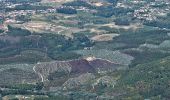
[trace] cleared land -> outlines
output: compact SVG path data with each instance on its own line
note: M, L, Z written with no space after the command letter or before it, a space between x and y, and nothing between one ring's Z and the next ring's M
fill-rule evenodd
M115 37L119 36L119 34L100 34L102 35L97 35L91 38L92 40L97 41L110 41Z

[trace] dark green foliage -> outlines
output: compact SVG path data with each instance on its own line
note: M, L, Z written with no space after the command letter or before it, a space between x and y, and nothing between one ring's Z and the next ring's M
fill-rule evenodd
M44 36L43 34L40 40L40 46L50 48L58 48L58 51L60 49L61 50L69 47L71 44L70 40L65 38L63 35L48 34L44 34Z
M46 54L41 51L43 50L37 49L37 51L35 50L37 52L33 53L25 52L23 54L22 50L14 51L16 50L12 51L4 51L0 53L1 57L0 55L0 64L4 64L17 63L22 63L20 62L25 63L36 63L40 61L50 61L51 59L47 56L44 55ZM21 53L22 51L22 55Z
M55 52L57 53L53 52L52 54L49 55L52 55L51 58L57 60L63 60L76 59L82 56L72 52Z
M28 17L30 16L22 15L20 16L16 16L16 20L26 22L30 21L32 20Z
M89 9L95 8L95 7L91 5L84 1L76 0L77 1L67 2L69 3L64 3L63 6L69 6L78 7L82 7L80 6L84 7L91 8Z
M43 35L40 41L41 41L40 45L41 47L45 47L47 50L48 55L52 58L55 59L59 60L70 59L74 59L78 57L80 57L80 55L75 54L71 52L66 52L68 51L77 49L81 49L85 47L89 47L93 45L92 41L91 41L84 35L78 35L74 36L74 37L73 41L72 39L66 39L64 36L60 35L49 34L47 35Z
M161 58L163 58L169 56L170 56L170 53L163 53L159 51L149 50L138 51L132 50L126 50L124 53L131 55L137 59L135 59L133 60L131 66L130 64L131 67L136 65L139 64L146 63L157 60Z
M157 20L149 21L145 21L144 24L147 25L155 27L164 28L170 28L170 16L167 15L166 17L158 17L158 19Z
M125 43L126 44L126 48L135 48L137 47L141 44L147 43L154 44L159 44L163 42L165 40L170 39L167 35L168 31L162 30L151 30L147 31L143 30L138 30L140 31L128 33L122 34L118 37L113 39L113 42Z
M8 25L8 30L10 30L6 33L9 35L14 36L26 36L31 35L31 32L27 30L19 28L11 27L13 26Z
M1 30L0 28L0 33L3 33L4 31L5 30Z
M118 1L119 0L105 0L113 4L114 5L116 5Z
M16 94L25 95L29 95L33 94L38 95L43 95L43 93L37 91L43 90L42 89L44 85L42 82L38 82L40 83L36 83L36 85L32 84L19 84L7 86L0 86L5 88L6 88L6 89L0 92L2 95L2 96ZM35 89L37 92L34 92Z
M77 10L73 8L67 7L61 7L63 8L58 8L57 11L58 13L69 14L77 14Z
M8 88L10 91L10 89L21 90L25 91L29 90L33 91L34 90L38 90L39 91L40 89L41 91L44 85L42 82L39 82L35 84L16 84L4 86L1 87Z
M19 11L20 10L45 10L49 8L50 7L44 6L38 6L27 4L21 4L23 5L18 5L14 7L16 8L8 8L4 9L6 10L6 12L17 10Z
M3 88L0 92L1 96L10 95L34 95L36 100L94 100L98 99L105 100L114 100L112 99L107 99L113 96L115 100L142 100L146 99L157 100L169 100L170 96L170 72L169 74L170 66L170 55L168 47L152 49L148 47L144 47L143 44L148 44L159 45L166 40L170 40L169 34L167 35L170 31L165 28L170 28L170 13L165 16L157 16L157 20L149 21L144 21L143 28L135 30L135 28L126 29L119 27L111 27L106 25L115 22L116 25L129 25L132 23L141 23L133 17L133 12L139 8L142 4L134 5L127 0L125 5L130 5L130 7L120 7L116 6L118 0L101 0L98 2L104 2L102 6L96 6L85 1L88 0L75 0L71 2L66 2L56 9L56 13L51 14L42 12L50 8L56 8L56 4L54 7L46 6L36 2L40 2L40 0L8 0L8 2L17 3L22 3L12 8L5 8L0 7L1 10L11 11L30 10L34 10L38 16L32 16L31 14L16 16L16 20L24 23L31 20L45 21L50 23L52 27L62 26L70 29L70 31L75 28L79 28L83 31L72 34L72 39L63 35L51 33L31 33L30 31L8 25L8 30L7 35L10 35L10 40L1 38L0 43L0 64L21 63L28 63L47 62L53 60L59 60L63 61L81 58L83 56L73 52L77 50L90 49L97 50L102 49L115 51L117 50L123 53L133 56L134 58L130 66L126 66L130 69L124 70L118 70L108 73L93 73L96 78L85 85L81 85L73 89L66 89L62 86L68 79L80 76L80 74L68 73L65 71L58 70L58 71L49 73L47 77L49 81L44 82L38 82L35 84L9 84L12 86L0 86ZM95 31L91 31L92 28L101 31L105 30L104 34L117 33L121 35L113 38L113 40L101 42L94 42L90 38L98 34L102 34L102 32ZM116 80L116 84L114 88L109 87L101 82L92 87L97 81L97 79L105 75L113 78ZM163 4L162 4L148 6L154 8L154 9L166 7L167 6ZM9 74L13 71L18 71L14 68L9 68ZM75 14L75 15L68 17L64 14ZM1 16L0 22L1 24L5 21ZM17 41L13 42L13 37L17 37ZM50 87L55 90L53 92L49 91ZM82 8L82 7L88 10L76 10ZM54 5L50 1L47 5ZM155 0L150 0L147 2L155 2ZM0 34L5 31L0 30ZM86 64L91 63L85 61ZM18 72L13 74L19 74ZM45 90L45 93L41 92ZM123 0L119 2L124 2ZM60 33L66 32L64 31ZM62 14L55 14L60 13ZM69 22L74 21L76 22Z
M130 21L128 19L124 18L118 18L115 20L115 24L118 25L129 25L130 23Z
M40 83L36 83L35 89L38 90L42 90L44 86L44 83L42 82L38 82Z
M89 99L95 100L97 96L95 95L97 94L83 92L82 91L74 92L73 93L74 89L73 91L69 93L69 100L81 100L79 99L86 100L91 100Z
M3 24L4 20L4 17L0 16L0 25Z
M117 16L121 16L125 15L129 12L134 12L134 10L132 9L119 8L115 8L112 6L100 6L102 7L98 7L97 10L99 12L93 14L95 15L108 18L109 17L113 16L113 15Z
M33 99L35 100L69 100L66 96L62 95L64 96L60 95L57 95L59 96L48 96L50 97L38 96Z
M20 100L17 98L11 98L13 99L8 99L11 100Z
M20 54L18 53L22 50L16 47L8 47L10 48L1 49L0 52L0 58L6 57L13 56L17 54ZM7 45L7 43L3 44L6 45Z
M68 48L72 46L72 44L71 40L67 39L69 40L65 39L65 37L61 35L56 35L50 34L52 35L48 34L50 35L43 35L41 39L40 40L41 42L39 43L40 47L44 48L44 50L45 48L47 53L51 58L55 58L53 59L57 58L57 55L61 53L60 52L66 51Z
M21 62L29 62L34 63L40 60L47 60L48 57L53 58L51 59L61 60L76 59L80 57L81 55L76 54L69 51L72 50L83 49L84 47L88 47L93 46L94 43L86 36L84 35L75 35L73 39L69 38L64 37L66 36L55 34L47 34L45 33L41 35L41 37L38 35L33 36L29 35L32 33L27 30L22 29L18 28L13 28L15 27L8 26L9 28L9 32L6 33L14 37L17 36L22 37L19 42L12 44L8 41L0 41L0 48L4 48L0 50L0 58L2 58L4 59L0 59L3 63L12 62L16 62L14 61ZM21 56L17 56L14 55L18 55L25 50L35 50L41 52L43 52L48 55L44 56L40 56L36 54L22 54ZM16 56L15 57L6 59L5 58L10 57L12 56Z
M35 89L35 85L31 84L14 84L16 85L4 86L6 88L12 89L25 90L34 90Z
M17 90L13 89L8 89L10 90L6 90L2 91L2 96L11 95L44 95L44 93L38 92L28 91L30 90L26 91L28 90L21 90L15 89Z
M85 34L74 34L74 40L73 38L74 43L78 48L85 47L90 47L94 45L94 42L89 39Z
M5 0L12 3L31 3L40 2L42 0Z
M170 64L169 57L163 59L154 61L149 63L143 64L138 65L133 68L130 69L123 77L120 82L121 86L123 84L125 84L127 88L128 86L132 87L138 91L140 95L141 95L146 98L150 98L156 96L163 96L161 97L165 99L169 98L168 93L169 87L170 87L168 83L169 83L170 74L169 71L170 70L169 65Z
M2 48L10 44L9 42L0 40L0 48Z
M99 11L93 15L95 15L103 17L112 17L110 16L114 15L114 11L112 6L109 6L105 7L99 7L97 10Z
M55 79L53 78L63 78L63 79L68 76L69 73L65 71L59 71L61 72L56 72L52 73L48 76L48 80L52 81L53 80Z
M155 20L157 21L146 22L145 25L157 27L164 28L170 28L170 22L166 22Z

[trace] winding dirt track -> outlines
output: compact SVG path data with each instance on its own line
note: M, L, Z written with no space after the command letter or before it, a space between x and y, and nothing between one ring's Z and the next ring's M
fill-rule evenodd
M44 79L42 74L38 72L37 73L35 69L36 67L35 65L33 68L33 71L41 77L41 82L44 82Z

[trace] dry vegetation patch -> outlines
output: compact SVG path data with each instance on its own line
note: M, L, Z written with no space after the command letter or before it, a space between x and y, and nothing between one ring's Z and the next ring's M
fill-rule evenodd
M126 30L133 29L131 30L135 31L140 28L143 28L143 25L138 23L127 25L117 25L114 23L108 23L110 24L105 24L101 26L106 26L111 28L120 29L124 29Z
M34 22L30 22L23 24L24 28L26 28L26 29L31 31L32 32L39 32L37 33L46 32L52 32L56 33L65 29L65 27L58 25L60 26L49 23L40 21L32 21Z
M97 41L110 41L115 37L119 36L119 34L100 34L102 35L97 35L91 38L92 40Z

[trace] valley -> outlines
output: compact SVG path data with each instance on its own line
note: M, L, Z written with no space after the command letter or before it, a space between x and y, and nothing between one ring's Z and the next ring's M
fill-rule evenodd
M168 0L85 0L0 0L0 29L0 100L28 100L169 100L169 83L170 74L169 76L170 39L170 4Z

